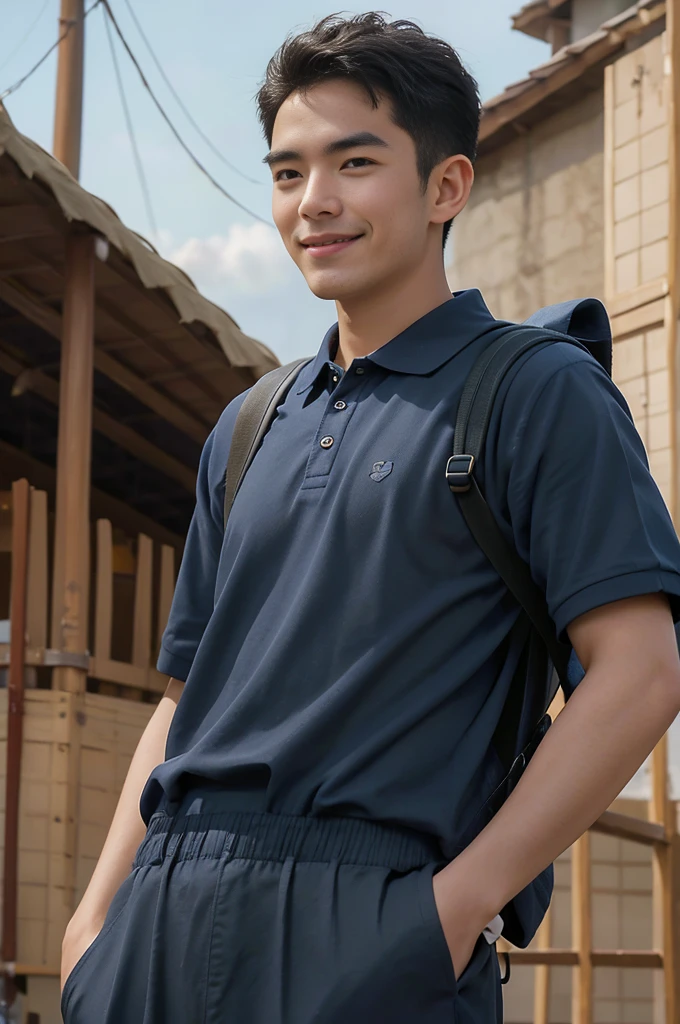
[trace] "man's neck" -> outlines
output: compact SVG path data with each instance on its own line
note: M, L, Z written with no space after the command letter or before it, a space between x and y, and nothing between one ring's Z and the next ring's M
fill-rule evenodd
M347 368L355 358L362 357L378 349L433 309L451 299L451 291L442 268L441 275L432 275L431 280L422 280L420 276L406 288L390 288L381 293L375 293L345 302L336 301L338 321L339 342L334 361L343 368Z

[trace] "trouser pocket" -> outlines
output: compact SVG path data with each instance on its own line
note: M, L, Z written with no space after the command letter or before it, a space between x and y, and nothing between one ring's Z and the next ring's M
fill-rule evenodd
M94 939L81 955L67 976L62 991L60 1005L62 1017L66 1023L68 1013L74 990L84 969L91 960L98 955L101 948L106 942L125 909L133 887L136 874L139 869L135 868L122 883L114 895L109 907L102 927Z
M236 861L228 864L222 877L212 936L207 1024L233 1020L249 1024L405 1024L452 1024L454 1018L455 976L443 933L422 892L422 875L428 868L399 873L383 867L296 861L290 859L282 863Z

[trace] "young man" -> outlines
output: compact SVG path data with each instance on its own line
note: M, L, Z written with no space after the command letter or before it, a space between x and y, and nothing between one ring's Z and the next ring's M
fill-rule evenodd
M226 531L223 527L224 474L241 396L228 406L205 446L200 465L196 506L158 668L173 677L140 742L99 863L64 940L62 1009L67 1023L402 1024L489 1024L502 1019L498 959L484 931L501 909L595 821L631 777L680 710L680 673L673 623L680 605L680 547L622 397L593 357L566 342L546 345L524 359L498 396L480 473L487 498L503 530L545 592L558 632L571 643L586 674L499 813L457 857L456 838L501 777L491 741L521 650L513 640L520 610L468 531L444 476L462 385L495 322L476 290L451 295L443 268L442 239L471 192L479 110L476 85L451 48L412 25L368 14L343 20L334 16L286 43L271 62L258 97L273 182L273 216L286 248L316 295L335 300L338 319L283 401L236 498Z

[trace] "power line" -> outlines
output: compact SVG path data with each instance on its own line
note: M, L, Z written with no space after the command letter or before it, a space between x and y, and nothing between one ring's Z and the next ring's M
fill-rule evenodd
M144 42L158 71L175 100L191 125L200 137L215 155L229 168L249 182L262 185L263 183L248 176L232 163L227 158L214 144L197 123L184 103L159 61L141 25L129 0L125 0L126 5L138 31Z
M110 7L108 0L95 0L96 3L102 3L110 20L139 75L144 86L166 123L181 146L200 171L204 174L217 190L231 202L257 220L272 227L271 222L257 214L241 203L225 190L221 184L216 180L199 160L181 136L151 88L141 68L121 30Z
M70 21L63 32L38 62L21 78L0 95L0 102L1 102L20 88L40 67L67 36L77 23ZM94 0L90 7L83 13L85 18L104 0Z
M43 16L51 0L45 0L42 7L31 25L14 49L0 66L0 70L4 69L18 53L31 35Z
M104 11L104 21L119 92L138 177L146 208L147 216L155 238L158 239L158 231L153 209L150 193L135 135L129 108L126 97L109 21Z

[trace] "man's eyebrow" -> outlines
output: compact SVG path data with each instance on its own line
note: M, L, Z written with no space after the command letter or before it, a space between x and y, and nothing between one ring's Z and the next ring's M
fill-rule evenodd
M387 142L373 133L366 131L361 131L334 141L328 144L324 149L324 154L329 155L346 150L364 146L371 146L390 147ZM290 149L272 150L263 158L263 162L269 166L286 161L302 160L302 154L298 151Z

